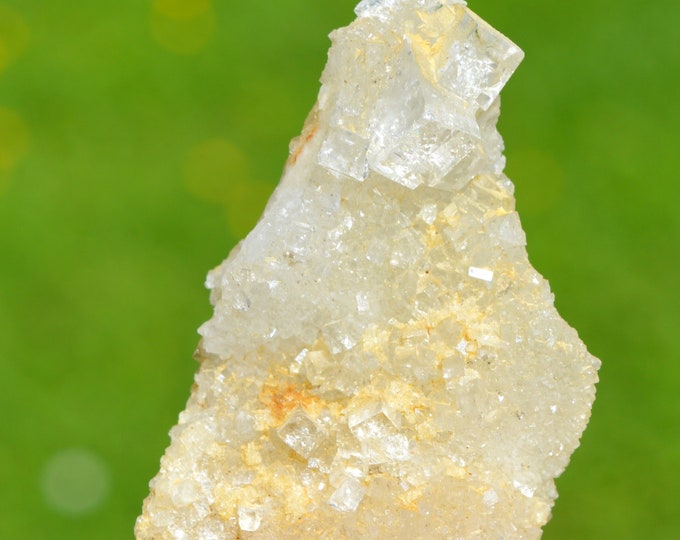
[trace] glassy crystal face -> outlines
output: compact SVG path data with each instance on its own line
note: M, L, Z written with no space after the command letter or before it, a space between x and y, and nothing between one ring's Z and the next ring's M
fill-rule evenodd
M357 6L357 21L331 35L333 42L318 101L300 137L294 141L283 178L258 225L207 278L215 316L201 327L200 368L186 410L181 414L135 530L138 540L231 538L294 539L361 539L539 538L556 496L553 480L564 469L589 418L599 363L555 310L548 283L528 264L524 235L515 207L512 184L504 174L503 142L496 129L500 91L522 58L521 50L457 1L411 0L365 0Z
M323 434L316 425L305 413L299 411L290 417L282 427L278 429L277 433L283 442L303 458L309 458L315 448L320 444L323 439Z

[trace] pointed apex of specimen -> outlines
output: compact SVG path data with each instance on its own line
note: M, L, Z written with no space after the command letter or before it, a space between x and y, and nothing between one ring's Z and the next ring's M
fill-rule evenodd
M500 91L521 60L523 52L457 1L364 0L357 8L358 20L335 32L318 102L295 142L282 179L258 225L207 278L215 315L201 327L200 366L186 410L182 412L135 529L138 540L289 539L398 539L499 538L523 540L539 538L557 494L552 480L563 471L589 419L599 364L555 309L548 283L530 266L510 180L504 174L503 142L496 129Z
M477 160L476 144L482 139L482 129L489 119L484 113L493 107L502 89L523 58L523 53L518 47L458 2L385 0L362 2L357 8L359 18L355 23L332 34L333 44L322 80L324 84L319 99L321 123L331 129L321 150L320 164L361 181L373 171L413 189L421 184L456 188L461 175L448 175L460 162ZM349 149L352 160L347 160L345 151L339 156L336 148ZM359 92L355 81L371 81ZM342 78L344 84L332 84Z
M391 15L400 10L417 10L429 12L435 11L442 7L447 7L457 5L466 6L466 0L362 0L354 10L358 17L376 17L383 20L388 19Z

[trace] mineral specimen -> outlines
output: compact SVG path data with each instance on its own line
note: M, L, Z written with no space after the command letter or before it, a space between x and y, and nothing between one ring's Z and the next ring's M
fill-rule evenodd
M215 314L202 328L197 356L201 364L186 410L182 412L135 529L138 540L167 539L539 539L556 495L553 479L562 472L589 418L599 363L555 310L548 283L530 266L510 180L504 174L503 144L495 126L499 113L499 92L523 57L520 49L473 14L461 0L363 0L356 9L357 20L334 33L318 101L299 138L294 141L284 175L257 226L207 278Z

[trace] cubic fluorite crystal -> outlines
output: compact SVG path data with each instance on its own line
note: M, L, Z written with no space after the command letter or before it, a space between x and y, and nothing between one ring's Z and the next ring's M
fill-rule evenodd
M562 472L589 418L599 363L555 310L548 283L530 266L510 180L504 174L503 142L495 127L499 112L499 92L522 59L522 51L456 0L363 0L356 9L357 20L334 34L318 102L295 142L282 179L257 226L207 278L215 314L199 331L203 335L197 354L201 364L187 409L182 412L135 529L138 540L165 539L528 539L540 537L556 495L553 479Z

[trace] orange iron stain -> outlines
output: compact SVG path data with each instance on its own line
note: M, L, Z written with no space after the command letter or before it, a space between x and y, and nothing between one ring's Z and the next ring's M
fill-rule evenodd
M290 413L299 407L307 410L313 407L319 400L316 396L308 394L304 389L298 389L293 383L289 383L282 386L265 386L262 391L260 399L267 407L272 417L279 422L284 420Z

